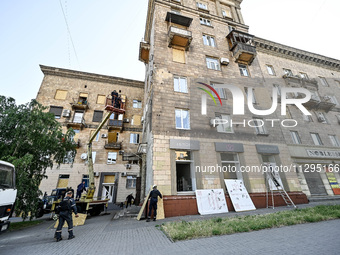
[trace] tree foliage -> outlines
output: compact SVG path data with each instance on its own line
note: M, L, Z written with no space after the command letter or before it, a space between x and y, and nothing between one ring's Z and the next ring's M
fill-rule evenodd
M35 100L33 100L29 103L16 106L14 99L0 96L0 159L14 164L16 168L16 186L18 191L15 212L22 213L22 217L26 219L31 211L30 219L36 214L39 201L39 197L42 193L39 189L39 185L43 178L47 178L46 171L48 167L52 168L54 163L59 164L63 162L65 156L70 152L73 159L76 152L76 146L73 140L74 132L71 128L64 134L63 134L61 125L56 121L53 114L48 112L43 111L47 109Z

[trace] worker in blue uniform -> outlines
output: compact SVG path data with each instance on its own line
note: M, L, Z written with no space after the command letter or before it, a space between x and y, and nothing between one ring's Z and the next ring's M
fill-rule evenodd
M68 191L65 198L61 201L56 209L57 213L59 213L59 222L55 235L55 237L57 241L58 242L62 240L62 235L61 237L62 232L62 228L64 224L65 220L67 222L69 235L68 239L72 239L76 236L73 235L73 229L72 210L75 214L75 217L78 217L77 211L76 204L73 198L72 197L73 193L72 191Z
M147 222L149 222L151 217L152 212L152 208L154 211L153 215L154 217L153 221L156 221L157 212L157 208L158 196L161 198L162 198L162 194L157 190L157 186L155 185L154 184L153 189L150 193L148 198L150 198L149 211L147 219Z

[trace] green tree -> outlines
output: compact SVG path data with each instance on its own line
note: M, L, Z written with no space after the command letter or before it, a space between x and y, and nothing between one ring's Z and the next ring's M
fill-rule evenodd
M22 213L23 220L27 218L31 212L30 220L35 215L38 207L39 197L42 193L38 188L43 178L47 178L46 173L46 169L55 163L60 165L63 161L68 152L74 158L76 151L76 146L73 140L74 132L71 128L64 134L63 134L61 125L56 121L53 114L45 111L47 108L43 106L34 99L29 103L16 106L14 99L0 96L0 159L14 164L16 168L16 186L18 191L15 210L17 214Z

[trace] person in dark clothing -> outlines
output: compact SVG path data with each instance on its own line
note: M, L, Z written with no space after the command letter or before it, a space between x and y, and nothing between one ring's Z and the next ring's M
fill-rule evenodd
M121 109L122 107L122 99L120 95L119 95L117 99L117 108Z
M77 188L76 200L78 201L80 198L83 191L86 191L85 181L84 181L78 185Z
M133 195L131 194L133 193L129 194L126 198L127 202L126 205L126 209L130 203L130 208L131 206L132 199L134 199Z
M113 105L116 109L117 104L118 94L115 89L112 93L111 91L112 103L112 107Z
M161 198L162 198L162 194L157 190L157 186L155 185L154 184L153 189L150 193L148 198L150 198L149 211L147 219L147 222L149 222L151 217L152 212L152 208L154 211L154 217L153 221L156 221L157 212L157 208L158 196Z
M60 202L57 208L57 211L59 211L59 222L55 235L56 241L58 242L62 240L62 235L61 237L62 232L62 228L63 226L65 221L67 222L69 235L68 239L72 239L76 236L73 235L73 229L72 210L75 214L75 217L78 217L77 210L75 202L72 197L73 194L72 191L68 191L65 198Z

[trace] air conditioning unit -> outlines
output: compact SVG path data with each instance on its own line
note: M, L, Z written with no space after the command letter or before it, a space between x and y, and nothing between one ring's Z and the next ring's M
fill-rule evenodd
M126 167L126 169L131 169L131 164L127 164Z
M66 109L64 110L63 111L62 116L65 117L70 117L71 111Z
M124 154L124 150L120 150L119 153L119 155L123 155Z
M107 138L109 136L106 134L102 134L101 137L103 138Z
M94 177L99 177L100 173L98 172L94 172Z
M222 65L229 65L230 62L228 58L221 58L220 61Z
M129 119L127 119L127 118L122 121L125 123L129 123L130 122Z
M81 155L81 159L85 160L86 158L87 160L87 153L82 153Z
M122 172L121 175L122 177L126 177L127 175L127 173L126 172Z

